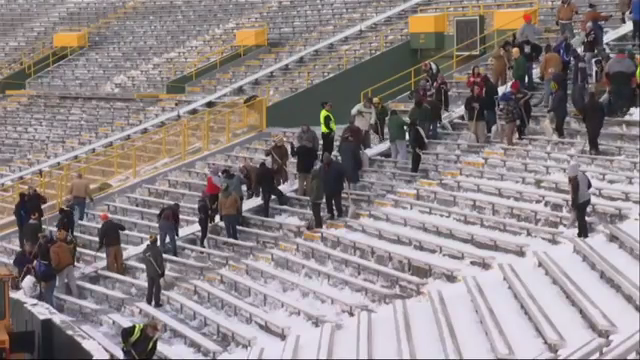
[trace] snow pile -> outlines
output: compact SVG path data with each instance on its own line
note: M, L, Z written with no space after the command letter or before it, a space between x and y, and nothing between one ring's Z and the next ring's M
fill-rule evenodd
M277 215L273 218L279 222L280 222L293 225L304 225L307 223L295 216L290 216L280 214L282 215Z
M640 108L636 108L631 108L629 112L626 114L625 119L640 121Z
M619 227L624 231L633 237L638 241L640 238L640 222L638 218L638 212L636 211L634 216L632 217L634 218L629 219L622 223L618 224Z

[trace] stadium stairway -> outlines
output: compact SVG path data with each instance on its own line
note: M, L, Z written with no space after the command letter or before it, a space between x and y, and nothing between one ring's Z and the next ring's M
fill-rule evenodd
M295 160L288 163L291 182L280 187L291 197L287 206L272 204L272 218L263 218L258 199L245 200L239 241L224 238L220 224L213 225L204 250L195 245L198 232L196 202L204 187L209 165L234 168L243 163L258 164L277 133L291 143L296 135L291 130L257 135L227 151L221 151L100 198L76 228L80 298L56 294L57 306L80 327L116 357L120 357L118 328L153 317L166 327L157 352L163 358L220 356L226 358L269 358L474 357L555 357L606 358L631 355L638 350L638 239L615 224L638 215L637 172L616 172L617 178L607 177L618 159L584 156L587 174L594 179L593 209L588 218L594 231L588 243L577 243L563 227L569 217L567 190L562 179L567 159L551 157L537 161L532 157L528 161L546 172L537 175L517 168L503 167L501 162L516 158L520 149L505 149L495 169L489 160L485 166L433 157L426 160L419 174L408 173L405 164L378 156L388 147L383 143L370 150L370 162L357 189L343 195L343 205L355 207L358 218L329 221L321 231L306 231L310 214L308 198L295 195ZM146 285L140 254L150 233L156 232L156 215L160 207L180 202L182 224L178 258L166 255L167 269L162 298L165 306L157 310L143 302ZM127 274L122 275L106 272L103 252L97 253L99 217L104 211L128 229L122 234ZM15 233L0 243L3 261L8 264L18 248ZM531 148L547 148L547 140L530 138ZM606 221L608 230L599 228Z

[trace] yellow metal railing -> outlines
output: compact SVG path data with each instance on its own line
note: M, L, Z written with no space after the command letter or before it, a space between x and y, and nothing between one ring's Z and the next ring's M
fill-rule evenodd
M17 63L4 63L0 69L0 78L18 70L24 66L31 64L37 60L56 50L52 45L52 34L46 39L37 40L35 46L30 49L21 51L19 59ZM122 8L118 8L115 12L108 14L104 19L99 19L97 23L91 24L87 27L62 28L57 30L59 32L69 31L71 29L78 29L87 30L88 33L96 30L114 21L128 12L137 5L140 0L133 0Z
M425 75L423 74L418 75L421 71L421 63L365 90L361 94L362 101L367 97L376 97L382 100L389 95L414 90L416 85ZM478 50L497 48L499 44L511 38L518 30L512 31L502 36L498 37L499 28L494 28L470 40L444 52L426 61L435 61L442 58L452 58L452 60L439 65L440 69L443 74L446 67L451 66L452 70L449 73L456 70L463 59L473 56L473 54L466 53L462 55L457 55L457 50L482 38L493 34L493 40L481 46ZM527 11L527 14L534 16L538 14L540 8L536 7ZM503 25L507 25L521 21L521 19L516 19ZM404 80L402 79L409 79L407 81L395 86L393 85ZM393 88L387 90L388 86ZM462 65L467 64L462 61Z
M187 75L192 77L192 81L197 79L197 73L210 68L218 69L225 60L232 56L238 55L242 58L245 54L247 49L253 46L249 45L236 45L235 43L236 39L233 44L226 45L209 53L198 57L194 60L184 65L180 64L181 65L174 64L165 74L173 78L177 76ZM268 37L268 24L259 24L261 30L265 30L265 37ZM170 83L170 85L178 85L182 86L182 84L178 84ZM243 39L249 39L249 35ZM251 28L256 28L254 24Z
M9 219L13 213L13 205L17 200L20 192L25 192L31 185L50 200L44 209L47 214L54 213L68 196L69 186L76 173L81 173L91 181L94 196L115 188L126 185L143 176L147 176L165 169L180 162L191 159L203 153L258 132L266 127L266 116L267 98L258 98L252 102L245 104L240 100L212 108L102 150L81 157L53 169L42 171L40 176L35 175L0 189L0 219L5 219L9 224L0 225L0 230L7 230L15 225Z
M58 48L53 51L48 53L49 61L44 61L40 64L36 66L34 62L30 62L26 64L24 68L29 78L33 77L36 74L40 71L53 66L54 62L61 58L68 57L83 49L79 47L74 47L72 48ZM0 79L0 84L4 83L13 84L22 84L26 89L26 81L19 81L4 79Z

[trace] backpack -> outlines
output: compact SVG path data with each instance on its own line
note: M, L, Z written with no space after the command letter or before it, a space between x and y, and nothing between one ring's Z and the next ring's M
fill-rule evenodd
M51 281L56 278L56 273L51 264L40 260L36 261L35 271L37 279L41 282L47 282Z

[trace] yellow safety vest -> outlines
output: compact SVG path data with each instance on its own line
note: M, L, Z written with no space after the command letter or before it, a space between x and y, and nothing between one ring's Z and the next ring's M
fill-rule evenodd
M134 333L132 336L129 340L129 346L133 345L133 344L140 336L142 332L144 325L140 324L136 324L134 329ZM147 349L147 353L149 351L157 340L157 336L155 338L151 340Z
M637 67L636 76L637 85L638 84L640 84L640 63Z
M320 119L321 129L322 133L335 132L336 130L336 125L334 116L328 111L324 109L323 109L320 114ZM330 125L330 130L325 127L324 119L326 115L330 116L331 120Z

